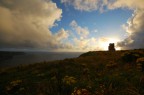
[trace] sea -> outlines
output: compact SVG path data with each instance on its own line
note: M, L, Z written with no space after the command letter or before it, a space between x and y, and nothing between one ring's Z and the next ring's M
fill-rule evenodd
M62 60L68 58L75 58L81 55L83 53L81 52L24 52L24 54L21 54L15 55L11 58L3 61L1 62L0 63L0 68L11 67L13 67L28 64L26 65L30 64L42 62L47 62L57 60Z

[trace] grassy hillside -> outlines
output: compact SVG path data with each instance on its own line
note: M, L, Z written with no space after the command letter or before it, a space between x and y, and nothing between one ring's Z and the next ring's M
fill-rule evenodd
M77 58L70 59L66 59L61 61L46 62L34 64L32 65L15 67L15 68L4 69L0 71L0 95L144 95L144 72L143 74L144 68L144 50L132 50L128 51L118 51L114 52L104 51L100 51L88 52L83 54Z

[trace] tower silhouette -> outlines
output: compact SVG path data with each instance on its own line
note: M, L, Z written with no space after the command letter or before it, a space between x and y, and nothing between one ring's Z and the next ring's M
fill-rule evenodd
M108 47L108 50L111 51L115 51L115 47L114 43L110 43Z

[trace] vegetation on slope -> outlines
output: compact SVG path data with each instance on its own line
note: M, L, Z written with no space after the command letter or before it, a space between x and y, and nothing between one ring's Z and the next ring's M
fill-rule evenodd
M25 66L21 66L4 70L4 69L0 71L0 95L144 95L144 72L143 74L144 66L144 51L142 50L132 50L130 51L118 51L114 52L104 51L95 51L82 54L80 57L71 59L67 59L60 61L46 62Z

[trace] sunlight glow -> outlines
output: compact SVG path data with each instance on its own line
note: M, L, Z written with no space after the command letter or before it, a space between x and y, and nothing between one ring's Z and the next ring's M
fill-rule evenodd
M120 41L118 38L107 38L102 41L100 41L100 47L104 50L108 50L109 43L115 43L115 49L117 50L121 50L121 48L120 47L116 47L116 43Z

